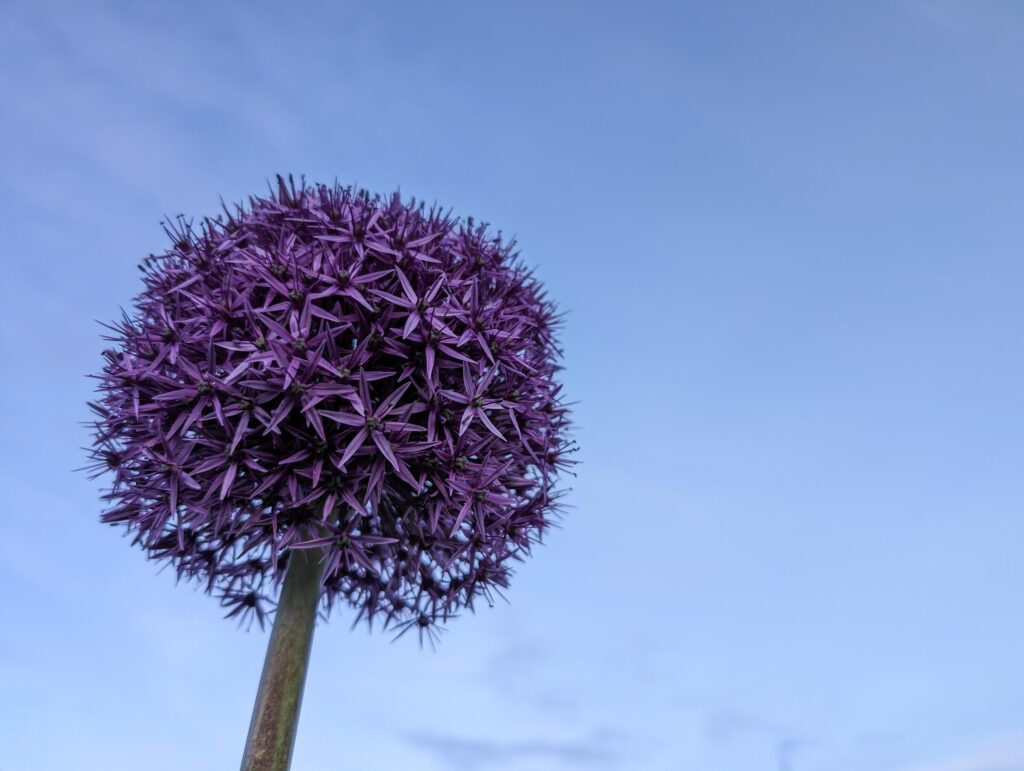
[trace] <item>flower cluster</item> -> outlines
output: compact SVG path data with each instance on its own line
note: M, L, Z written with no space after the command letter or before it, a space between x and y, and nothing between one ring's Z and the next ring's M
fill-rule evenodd
M97 398L92 470L114 474L103 521L125 526L152 558L172 562L180 577L200 579L236 617L263 622L292 549L322 549L324 611L342 597L358 610L356 618L433 637L439 622L508 585L510 561L523 558L560 512L556 476L570 466L567 407L560 396L556 309L509 244L469 217L463 222L433 207L344 187L295 185L278 177L276 191L194 227L180 219L166 227L173 246L141 263L145 286L130 313L112 326Z

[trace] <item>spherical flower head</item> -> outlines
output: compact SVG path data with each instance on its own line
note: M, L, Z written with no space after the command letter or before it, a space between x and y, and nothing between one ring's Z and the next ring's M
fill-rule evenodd
M555 378L561 353L554 334L559 319L553 304L501 234L423 204L340 187L298 185L278 177L276 190L194 228L183 220L167 226L172 248L143 262L144 289L112 331L95 403L94 470L114 475L102 521L124 526L152 558L173 563L180 577L197 578L229 608L229 615L262 623L291 552L319 548L325 563L322 596L325 612L341 597L357 610L356 618L433 638L441 621L508 585L511 568L543 535L560 513L557 475L571 465L568 412Z

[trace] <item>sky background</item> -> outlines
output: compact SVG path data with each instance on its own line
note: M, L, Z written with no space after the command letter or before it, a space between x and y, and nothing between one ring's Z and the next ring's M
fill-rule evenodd
M575 406L580 461L563 526L519 570L506 603L453 621L437 652L356 628L346 608L317 630L294 762L295 771L550 771L1024 771L1024 258L1024 4L1012 2L430 2L71 2L3 0L0 30L0 497L0 771L237 768L268 636L224 620L218 604L148 561L115 529L99 525L101 485L83 474L91 380L100 365L101 329L140 288L137 261L167 245L159 222L179 213L198 218L257 192L279 171L435 201L517 235L522 253L566 311L564 385Z

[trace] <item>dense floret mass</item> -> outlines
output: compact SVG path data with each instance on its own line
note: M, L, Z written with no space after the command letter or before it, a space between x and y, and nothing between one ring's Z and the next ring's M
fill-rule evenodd
M92 469L113 474L103 521L124 526L152 558L172 562L180 577L199 579L236 617L263 622L290 553L299 548L322 550L324 611L342 598L357 610L355 618L432 636L440 622L507 586L512 561L522 558L554 522L560 509L557 475L571 464L568 414L558 382L557 310L508 242L481 225L394 195L383 197L347 187L299 184L278 178L276 189L194 227L182 219L166 226L173 246L141 263L145 285L132 310L111 326L97 400Z

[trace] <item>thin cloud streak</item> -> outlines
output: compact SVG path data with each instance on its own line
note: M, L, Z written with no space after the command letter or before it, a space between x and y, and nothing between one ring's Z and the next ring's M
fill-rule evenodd
M904 771L1024 771L1024 735L991 742L987 745L953 758L923 765L916 765L908 768Z
M431 753L447 768L472 769L500 766L522 760L547 760L587 768L614 764L618 755L606 746L600 746L608 740L602 734L598 734L593 741L571 740L573 741L540 739L506 742L466 738L457 736L418 732L406 734L404 738L411 744Z

